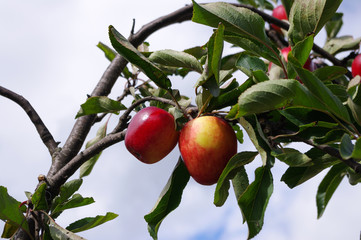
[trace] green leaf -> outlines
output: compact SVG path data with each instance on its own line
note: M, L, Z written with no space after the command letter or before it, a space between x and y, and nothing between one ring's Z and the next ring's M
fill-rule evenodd
M292 64L293 68L294 68L304 84L311 93L325 106L327 110L334 114L338 117L346 121L350 121L350 117L346 108L338 98L332 93L330 89L326 87L324 83L313 74L309 71L303 68L297 60L293 56L291 52L288 56L288 62Z
M109 37L112 44L116 51L131 63L138 67L141 70L159 87L165 89L169 89L171 86L171 82L163 72L143 55L124 37L112 26L109 26Z
M238 101L239 109L239 116L249 115L249 114L265 112L285 106L290 103L291 99L295 96L296 89L299 82L295 80L291 79L280 79L276 80L272 80L261 82L252 86L245 91L241 94Z
M249 185L249 181L247 173L245 169L245 167L241 167L236 174L232 179L232 184L236 199L238 200L241 196L246 190Z
M349 135L348 134L344 134L341 140L341 142L339 150L340 154L343 159L348 159L352 157L352 153L354 149L354 146Z
M65 210L73 208L80 207L91 204L95 202L93 198L92 197L88 197L84 198L79 194L74 194L70 199L61 204L60 204L52 211L52 215L58 216L57 215Z
M42 183L37 189L34 193L31 198L32 203L34 206L33 210L35 211L40 210L47 210L48 208L48 206L46 198L46 189L47 185L46 183Z
M327 205L333 194L341 182L345 175L345 171L347 167L348 166L343 163L339 163L339 164L333 166L326 175L320 184L316 195L317 211L317 217L320 218L323 214Z
M257 235L261 230L263 226L264 218L264 214L270 197L273 191L273 179L272 174L268 166L264 166L256 169L255 174L255 178L254 182L250 184L246 190L240 197L238 200L238 203L242 213L244 219L247 223L249 232L248 239L250 239Z
M222 93L217 97L212 98L207 109L207 111L215 110L216 109L220 109L236 104L241 93L242 93L248 88L253 85L254 85L254 83L252 79L247 79L242 85L236 88L224 93Z
M209 60L208 64L209 64L214 75L217 83L219 84L220 82L220 76L221 61L223 49L223 44L224 26L221 22L218 26L218 28L213 34L209 41L207 46L208 48L208 56Z
M190 54L185 52L177 51L168 49L166 50L162 50L156 51L151 54L148 59L153 62L161 65L180 68L187 68L195 71L199 73L201 73L203 69L202 70L202 66L200 63L197 59L197 58Z
M100 113L118 113L119 111L127 109L124 105L117 101L111 99L105 96L99 96L95 97L91 97L87 99L85 103L81 105L81 109L78 112L75 118L81 117L82 116Z
M69 199L80 187L82 185L83 181L82 179L75 179L70 181L69 181L64 184L60 187L60 194L59 192L61 203L62 203Z
M193 1L193 16L192 21L202 24L217 28L220 21L225 27L225 31L230 33L224 34L232 37L236 37L236 41L240 43L244 49L253 52L255 48L260 49L261 47L263 51L256 50L257 53L269 60L271 58L273 62L280 63L276 56L277 54L265 32L265 23L261 16L246 8L236 7L230 4L221 2L200 5ZM255 44L258 47L254 47Z
M353 50L358 49L361 41L361 38L358 38L354 39L353 36L341 36L341 37L329 39L324 46L323 49L333 55L335 55L338 53L345 51Z
M10 238L15 234L19 227L16 225L11 224L11 221L7 220L5 223L4 228L2 233L1 238Z
M268 140L264 134L264 133L256 116L257 115L249 115L251 116L242 117L238 119L239 122L247 133L250 139L260 155L264 166L273 166L274 162L274 158L271 154L272 149L270 145Z
M335 13L342 1L343 0L310 0L306 1L302 0L295 0L292 6L289 16L290 27L288 33L290 39L292 44L293 45L302 40L307 36L314 33L315 35L319 32L329 19L333 17Z
M327 34L327 38L329 39L331 38L335 38L337 35L343 24L343 19L342 21L343 13L335 13L333 17L325 24L325 29Z
M267 70L267 68L265 64L260 58L256 57L250 55L245 52L242 52L236 62L236 67L246 74L248 77L252 77L254 71L260 70L264 72L268 71Z
M343 67L337 66L324 66L326 67L319 68L314 71L313 74L323 82L330 81L334 80L342 76L347 73L347 69Z
M340 161L336 158L324 153L320 150L314 148L305 153L308 157L312 159L312 165L303 167L289 167L283 175L281 180L287 184L289 188L293 188L301 184L315 176L322 171Z
M21 227L30 237L30 234L28 224L22 212L19 207L20 203L20 202L16 201L14 198L9 195L6 188L2 186L0 186L0 219L4 221L9 221L9 224L14 225L12 226Z
M358 138L355 143L355 145L353 144L349 135L348 134L344 134L341 140L340 148L339 150L342 158L347 160L348 159L353 158L357 159L361 159L361 138Z
M70 240L68 239L75 240L84 240L84 238L79 236L72 232L68 230L63 228L54 221L46 212L42 211L44 217L48 223L48 228L52 239L61 240Z
M184 164L182 159L180 157L174 170L162 192L156 204L150 213L144 216L145 219L148 224L148 230L153 239L157 239L157 234L160 226L164 218L171 212L178 207L181 201L182 194L185 187L189 180L190 176L187 169Z
M82 178L89 175L100 156L102 152L100 152L94 156L81 165L79 175L80 178ZM102 139L106 136L107 126L108 122L107 122L101 126L98 130L95 137L86 144L86 148L88 148Z
M97 45L97 47L103 51L105 55L106 58L110 61L112 61L115 57L117 53L112 49L106 45L101 42L100 41Z
M107 212L105 216L99 215L98 215L95 217L90 217L84 218L73 223L66 227L66 229L75 233L91 229L111 220L115 219L119 215L111 212Z
M240 152L235 155L230 159L222 173L217 183L214 196L214 204L217 206L222 206L226 200L229 194L228 192L230 185L229 180L233 179L236 174L240 171L244 171L244 166L254 160L254 159L258 154L258 152Z
M275 151L272 153L276 158L290 166L296 167L297 166L301 166L309 163L312 159L310 159L307 155L302 153L295 149L289 148L283 148L281 152L281 150L278 152Z
M277 64L277 65L281 66L281 60L278 53L279 51L276 49L271 45L265 45L264 43L255 41L253 39L249 39L230 32L225 32L224 39L228 42L235 45L240 47L256 56L262 57L273 63Z
M288 17L293 3L295 0L281 0L282 4L285 8L287 15Z

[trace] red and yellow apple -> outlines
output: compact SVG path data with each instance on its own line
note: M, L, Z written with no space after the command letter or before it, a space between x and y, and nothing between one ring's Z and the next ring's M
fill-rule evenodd
M280 20L288 20L287 14L285 9L283 5L281 5L277 6L277 7L273 9L272 16ZM279 28L278 26L274 24L270 24L272 28L279 32L281 32L280 26Z
M360 54L356 56L352 63L351 68L352 72L352 76L354 77L358 75L360 75L361 77L361 54Z
M217 182L221 174L231 157L237 153L237 139L234 131L230 125L223 119L213 116L202 116L187 122L180 132L179 141L179 148L184 162L191 176L199 183L205 185L211 185Z
M129 152L142 162L150 164L153 163L158 162L171 152L176 145L179 137L179 133L176 129L176 126L174 118L171 114L164 110L153 106L144 108L134 115L128 126L125 138L125 145Z

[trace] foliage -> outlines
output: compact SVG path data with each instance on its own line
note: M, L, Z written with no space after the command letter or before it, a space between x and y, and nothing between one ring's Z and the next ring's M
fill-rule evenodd
M120 114L119 123L112 132L107 134L108 122L104 123L93 140L89 140L83 153L89 157L74 163L72 173L80 167L80 178L62 183L55 197L49 198L47 194L51 185L42 180L33 194L28 194L27 213L36 212L44 217L44 239L82 239L74 233L86 230L118 217L113 213L79 220L71 224L65 229L56 224L55 220L63 211L94 203L93 197L83 197L77 192L86 176L90 174L102 151L111 145L123 140L122 131L126 129L130 113L146 106L146 102L165 109L174 114L179 129L192 117L208 114L217 115L232 123L240 143L244 142L243 135L247 133L258 152L240 152L231 158L218 181L214 196L214 204L221 207L229 196L229 187L233 187L238 204L249 231L248 239L253 238L262 230L268 202L273 192L273 181L272 168L276 160L282 161L289 166L281 179L290 189L300 185L323 171L328 171L320 184L316 196L317 214L320 219L341 181L347 176L351 185L360 183L361 137L361 97L360 77L351 78L346 64L334 57L340 53L347 53L359 48L361 39L350 36L337 36L342 24L342 13L336 13L342 0L283 1L289 18L289 30L277 35L278 41L269 37L271 30L266 23L270 18L265 9L273 9L275 3L265 0L238 0L239 4L220 3L200 4L194 1L192 21L215 29L206 44L182 51L168 50L148 51L148 44L143 44L143 50L121 35L113 26L109 26L109 36L112 47L99 43L99 47L110 61L115 61L119 54L130 63L128 67L124 66L118 75L127 82L124 92L117 100L102 95L89 97L75 117L79 119L93 116L92 121L102 121L106 114ZM190 177L181 157L153 209L145 217L150 234L155 240L162 221L180 204L183 191ZM31 236L27 221L17 201L8 195L6 187L0 187L0 217L6 223L2 236L8 238L21 229ZM199 79L194 82L196 106L191 105L190 96L185 96L177 89L172 88L172 77L176 75L185 77L191 70L199 74ZM263 163L255 170L255 180L250 183L245 168L259 154ZM323 50L314 44L314 38L324 27L328 33ZM303 153L296 149L284 147L291 142L305 142L311 149ZM317 58L317 69L312 72L303 67L311 53L313 61ZM223 56L224 42L230 42L237 51L230 56ZM281 53L282 41L293 46L286 62ZM132 105L127 107L122 102L126 95L134 98ZM247 80L242 81L233 77L236 72L242 72ZM138 77L142 71L150 80L140 82Z

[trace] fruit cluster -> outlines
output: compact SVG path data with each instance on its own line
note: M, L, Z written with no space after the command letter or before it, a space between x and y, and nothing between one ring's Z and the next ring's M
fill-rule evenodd
M199 183L205 185L211 185L217 182L220 175L231 157L237 153L237 139L233 128L223 119L213 116L201 116L187 122L183 127L179 133L176 129L176 125L174 117L165 110L150 106L142 109L133 117L128 127L125 139L125 145L129 152L142 162L150 164L161 160L172 151L178 142L180 152L183 160L191 176Z

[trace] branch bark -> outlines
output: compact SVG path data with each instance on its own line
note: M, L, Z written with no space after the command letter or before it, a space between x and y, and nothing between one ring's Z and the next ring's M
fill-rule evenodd
M35 127L41 139L45 145L48 149L50 154L53 155L56 150L58 144L54 139L52 135L40 117L36 111L29 102L29 101L22 96L8 89L1 86L0 87L0 95L5 97L13 101L19 105L26 113Z

